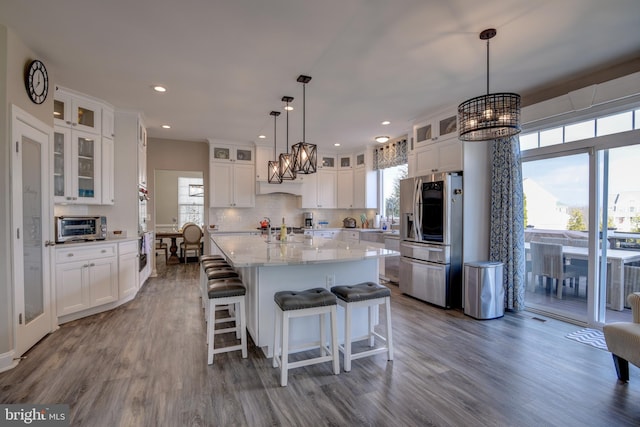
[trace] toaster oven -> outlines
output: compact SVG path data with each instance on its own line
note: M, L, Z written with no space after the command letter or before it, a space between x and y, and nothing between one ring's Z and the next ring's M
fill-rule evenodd
M107 221L105 216L60 216L55 218L55 225L56 243L60 243L77 241L79 242L84 241L105 240L107 235Z

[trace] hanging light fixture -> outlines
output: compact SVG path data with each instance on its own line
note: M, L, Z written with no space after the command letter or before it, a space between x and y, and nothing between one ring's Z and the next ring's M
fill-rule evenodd
M274 157L276 160L268 162L268 183L281 184L282 180L280 173L279 166L279 161L277 160L276 149L276 119L281 113L277 111L271 111L270 113L274 118Z
M487 50L487 94L470 99L460 104L458 108L459 139L465 141L483 141L514 136L521 132L520 115L520 95L513 93L489 93L489 40L497 34L496 29L486 29L480 33L480 40L486 40Z
M317 145L307 143L305 137L305 90L306 84L311 80L311 76L300 75L297 79L297 81L303 83L303 136L302 141L292 146L292 154L294 158L294 169L297 173L308 174L315 173L317 169Z
M280 154L279 159L279 171L281 180L295 180L296 176L295 163L293 155L289 153L289 113L290 109L289 103L293 101L294 98L289 96L282 97L282 101L286 103L285 109L286 113L286 152Z

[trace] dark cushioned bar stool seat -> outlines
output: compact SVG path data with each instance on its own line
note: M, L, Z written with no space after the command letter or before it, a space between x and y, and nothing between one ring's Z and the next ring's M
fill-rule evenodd
M299 367L331 361L333 365L333 370L336 375L340 373L339 360L339 354L337 340L337 321L336 298L332 293L321 287L302 291L282 291L274 294L275 310L273 360L273 367L281 369L280 381L282 387L287 385L288 370ZM289 363L289 334L290 320L297 317L314 316L319 315L320 340L316 342L303 344L298 347L305 348L319 347L321 356ZM331 328L331 347L327 346L326 333L326 317L329 313Z
M201 255L199 261L201 262L211 260L225 260L225 258L224 257L220 255L215 255L212 254L208 255Z
M338 305L344 309L345 315L345 323L344 345L338 347L343 354L343 367L346 372L351 371L351 361L357 359L381 353L387 353L387 360L393 360L393 350L390 305L390 290L384 286L371 282L367 282L354 285L338 286L331 287L331 292L336 295ZM369 318L368 334L362 337L351 337L352 309L367 306L369 310L368 320ZM377 334L374 329L378 306L384 304L386 315L386 335ZM352 353L352 342L369 339L369 345L372 349L356 353ZM374 349L376 337L382 342L382 346Z
M208 364L212 364L215 354L233 351L242 350L242 358L247 358L246 316L245 305L245 299L246 289L242 281L237 278L230 277L226 278L209 280L207 287L208 302L209 306L207 310L208 317L207 324ZM236 333L236 338L240 338L240 344L215 348L215 334ZM229 310L229 317L216 318L216 306L235 306L234 310ZM216 329L216 324L235 322L235 326L227 328L222 328Z

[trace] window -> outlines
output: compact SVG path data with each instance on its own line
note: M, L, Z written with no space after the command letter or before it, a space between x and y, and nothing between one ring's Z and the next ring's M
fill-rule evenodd
M203 179L192 177L178 177L178 224L181 226L189 221L200 225L204 225L204 194Z
M584 121L583 122L573 123L550 129L544 129L536 132L528 133L524 133L519 136L521 151L582 140L599 136L603 136L628 131L635 129L640 129L640 109L636 109Z
M380 210L381 216L392 219L397 223L399 220L400 212L400 208L399 204L400 200L400 181L408 176L408 168L407 164L404 164L379 170L380 186L382 194Z

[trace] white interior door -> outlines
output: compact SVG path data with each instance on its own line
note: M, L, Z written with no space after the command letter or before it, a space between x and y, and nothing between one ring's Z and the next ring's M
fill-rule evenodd
M50 285L50 242L48 238L50 234L51 213L49 153L51 129L14 106L12 113L12 194L13 276L15 303L14 307L15 345L17 355L21 355L52 330L52 315Z

